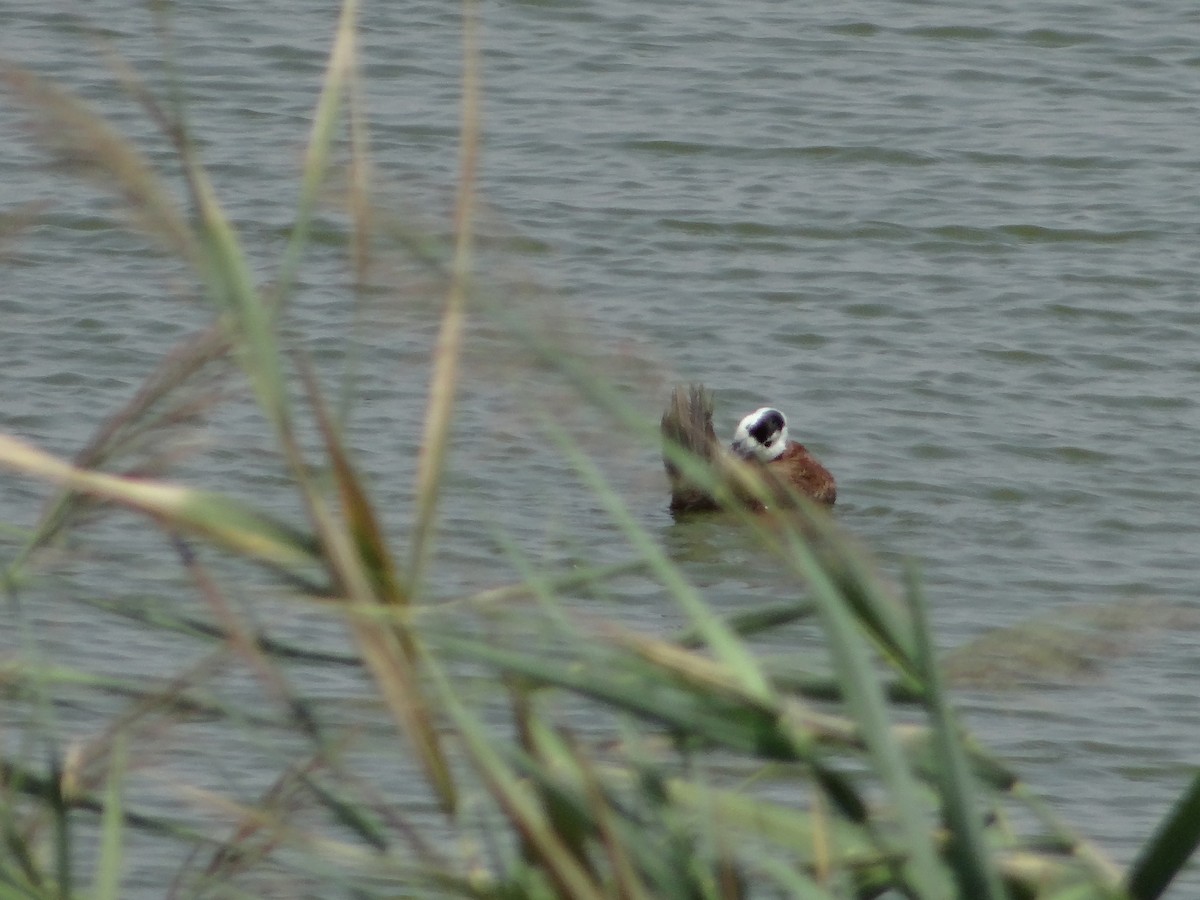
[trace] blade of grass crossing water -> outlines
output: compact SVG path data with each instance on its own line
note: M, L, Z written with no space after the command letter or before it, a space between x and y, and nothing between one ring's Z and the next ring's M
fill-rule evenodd
M1007 896L986 842L978 792L961 740L959 728L945 696L929 626L924 600L914 570L908 570L908 595L912 617L917 663L923 676L926 702L931 720L943 814L949 834L948 856L958 880L960 895L981 900L1006 900Z
M174 205L172 194L128 141L71 95L24 71L6 67L2 75L10 88L53 125L43 129L48 143L63 152L71 163L82 163L105 175L107 185L115 186L131 209L142 217L146 232L168 244L178 255L197 266L219 308L236 322L235 334L240 338L239 356L271 421L281 430L287 430L287 409L279 358L271 330L270 318L261 302L232 227L222 213L211 186L182 127L169 130L179 149L184 171L201 226L197 235Z
M444 471L456 393L466 314L465 307L472 267L473 223L475 200L475 186L480 140L479 77L479 52L476 40L476 11L472 2L465 0L463 10L463 63L458 187L455 217L456 242L451 267L451 278L435 350L422 445L418 463L415 519L409 568L410 591L419 593L424 566L429 555L442 477Z
M182 126L176 136L183 171L200 220L205 252L204 273L211 297L231 328L237 356L250 381L263 412L274 428L280 446L316 526L326 539L329 533L321 521L323 506L295 435L287 392L284 361L275 330L279 308L304 245L315 196L323 177L344 77L354 58L354 27L356 3L346 0L323 94L310 141L297 225L285 254L276 304L268 304L256 285L234 228L221 208L211 184Z
M283 257L275 287L276 294L281 299L289 293L306 244L313 213L328 166L330 150L338 121L343 96L354 75L356 64L357 0L344 0L321 92L315 111L302 174L301 191L290 238Z
M17 816L21 807L18 795L29 791L29 780L24 772L0 756L0 845L4 849L0 856L0 884L20 892L22 896L36 897L43 888L44 879L24 822ZM43 798L39 796L37 801L42 802Z
M648 871L646 853L654 853L636 830L630 831L624 819L611 803L600 773L579 744L564 738L539 716L531 714L524 718L527 748L542 766L542 771L533 773L533 779L541 784L545 808L556 833L571 849L574 856L592 872L586 853L590 844L584 839L595 836L607 857L607 865L601 868L612 874L615 883L608 889L616 895L629 900L652 900L640 872Z
M1161 823L1153 836L1139 852L1126 877L1126 883L1131 900L1158 900L1177 876L1200 844L1200 773L1196 773L1190 784Z
M1111 860L1089 841L1084 839L1065 824L1057 813L1052 810L1044 798L1032 790L1029 785L1014 776L1009 779L1008 788L1010 796L1024 803L1025 807L1036 816L1052 839L1058 842L1067 854L1087 868L1091 883L1091 889L1094 894L1107 900L1126 900L1120 871Z
M706 605L698 594L630 512L624 502L612 490L595 464L555 426L547 421L544 426L567 456L596 498L600 500L616 523L625 532L634 548L643 555L655 574L689 616L695 629L718 660L728 666L747 694L764 702L771 702L774 693L749 649Z
M290 411L285 386L282 359L274 330L274 314L268 308L257 288L233 227L224 214L206 175L189 153L185 160L185 169L202 224L206 257L205 272L211 298L232 324L237 357L250 380L260 406L280 437L291 437Z
M422 657L415 642L405 643L403 634L391 628L380 628L375 620L354 618L352 627L366 663L387 706L416 749L443 810L450 813L457 807L457 794L455 784L432 713L418 678L418 662Z
M620 897L632 900L654 900L638 871L635 861L639 850L637 832L631 834L621 828L617 815L605 797L597 777L586 759L581 758L585 779L585 784L592 814L597 824L601 843L605 850L609 869L613 872L615 883L613 889Z
M836 587L800 536L792 535L791 551L807 577L814 599L818 602L836 671L846 693L846 702L858 723L876 771L889 796L889 801L899 826L898 839L905 856L900 868L905 883L923 900L947 900L955 895L948 874L940 863L933 837L932 823L924 811L926 806L918 784L891 732L883 693L864 638L859 632L854 618Z
M493 538L504 553L521 579L522 586L537 603L545 615L548 623L563 631L569 630L570 625L556 594L556 587L550 575L539 570L526 556L512 539L500 529L494 529Z
M182 126L171 135L175 138L184 176L200 223L200 237L203 250L201 269L211 299L223 316L223 322L233 341L236 355L251 384L261 408L273 427L301 485L306 484L305 468L297 457L285 382L283 363L275 333L275 314L266 304L258 290L234 228L225 215L205 171L198 161L195 149Z
M131 433L137 431L173 392L186 387L205 367L227 353L228 343L218 327L210 327L176 344L143 383L134 396L115 414L106 419L71 462L79 469L94 469L112 461L125 449ZM70 490L64 490L44 507L37 527L10 567L10 571L17 572L25 564L35 551L51 542L70 522L72 510L78 506L78 496ZM183 408L173 406L173 413L178 414Z
M66 780L61 757L57 748L52 748L49 761L50 779L48 797L52 818L55 872L61 897L66 900L73 896L73 846L70 813L70 802L65 794Z
M351 461L340 435L329 414L317 384L315 375L307 361L302 361L298 368L304 381L312 408L329 457L338 491L343 518L348 523L360 564L364 566L379 599L385 603L403 605L407 603L408 597L403 589L388 545L368 493Z
M351 624L368 667L398 724L408 736L445 811L454 810L457 800L454 782L418 676L421 655L416 636L404 621L396 618L388 628L382 628L368 616L354 614L353 610L370 611L379 604L403 605L407 599L399 584L389 551L369 499L328 414L314 377L306 363L299 366L334 470L348 532L328 512L322 498L313 492L309 497L310 510L318 524L323 543L338 580L352 605Z
M168 250L194 265L200 257L196 237L169 189L146 159L129 140L74 95L28 71L7 65L0 65L0 78L11 93L37 114L33 124L39 137L66 162L103 181L103 186L117 194L137 220L144 234L166 246Z
M598 700L618 709L658 722L679 733L704 738L742 752L755 752L771 758L793 759L797 757L795 742L787 739L780 733L773 716L756 705L749 707L717 702L716 698L681 690L659 671L647 668L634 658L622 658L619 662L606 655L599 660L588 658L591 643L574 658L562 660L521 650L510 650L490 642L475 640L452 634L428 635L427 639L445 654L495 667L506 673L523 676L539 683L555 685Z
M126 751L124 739L119 736L113 743L110 753L110 762L100 826L100 851L91 896L96 900L119 900L121 893L121 874L123 859L124 820L123 815L123 784L126 761Z
M354 285L355 306L350 338L346 342L346 355L336 409L338 422L344 427L348 422L359 387L365 355L363 347L370 341L354 340L367 327L363 301L368 291L372 254L372 237L375 232L375 207L373 203L372 165L369 150L369 139L362 81L356 64L351 68L347 88L349 147L348 186L346 204L351 218L350 248Z
M442 709L455 725L464 749L485 781L493 797L539 861L543 869L558 885L563 895L578 900L605 900L605 896L578 862L570 850L550 828L529 787L495 750L493 735L462 705L454 688L437 662L431 659L427 666L442 703Z
M283 565L313 563L319 559L309 539L287 526L227 497L160 481L119 476L77 468L25 442L0 433L0 465L134 508L162 520L171 526L201 534L213 541L246 556Z
M723 620L732 631L744 639L760 632L769 632L793 622L813 617L816 609L808 600L768 605L726 615ZM693 627L672 637L672 642L685 647L697 645L699 639Z
M1127 896L1117 891L1098 892L1095 885L1085 883L1081 884L1076 883L1062 889L1055 890L1047 895L1037 894L1038 900L1128 900ZM1038 883L1034 881L1027 881L1022 887L1031 895L1038 889Z
M797 512L801 517L805 536L810 531L820 539L820 545L832 548L833 552L822 556L822 564L837 587L838 592L880 654L897 672L907 689L916 692L912 624L907 610L897 602L890 593L879 588L878 581L863 556L848 546L846 539L836 530L834 521L824 510L814 507L803 498L798 498ZM751 521L760 535L764 530L761 522Z
M579 800L579 792L573 788L580 778L578 761L560 734L537 712L536 691L523 684L509 684L511 708L520 746L528 757L528 782L536 788L550 827L566 848L586 871L593 872L587 853L587 838L595 831L594 818Z
M382 853L388 852L390 845L390 837L376 813L366 804L347 797L338 786L314 777L311 772L303 772L300 776L307 789L313 793L336 821L374 849Z
M762 869L766 878L771 880L785 892L784 896L798 900L838 900L838 896L829 892L799 871L791 864L775 857L764 854L754 859L755 864Z

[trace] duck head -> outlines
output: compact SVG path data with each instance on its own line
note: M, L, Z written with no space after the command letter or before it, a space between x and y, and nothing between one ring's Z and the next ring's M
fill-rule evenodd
M734 453L745 460L755 459L761 462L770 462L783 454L787 446L788 436L786 420L779 410L768 407L763 407L744 417L737 428L731 448Z

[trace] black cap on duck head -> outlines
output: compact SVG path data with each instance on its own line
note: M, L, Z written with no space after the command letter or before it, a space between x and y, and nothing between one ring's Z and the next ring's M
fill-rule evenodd
M768 462L777 458L785 451L788 439L786 420L779 410L764 406L743 418L737 428L731 448L733 452L745 459L756 459L762 462Z

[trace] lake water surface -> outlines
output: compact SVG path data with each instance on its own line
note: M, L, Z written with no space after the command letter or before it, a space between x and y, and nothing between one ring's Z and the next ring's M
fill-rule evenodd
M483 291L593 363L653 425L672 383L699 379L716 389L720 430L760 405L775 405L840 479L839 521L893 567L902 556L920 561L939 642L952 648L988 630L1071 609L1147 602L1187 610L1200 589L1200 356L1200 6L1186 3L987 2L983 3L554 0L486 3L482 10L485 145L481 172ZM52 172L11 106L0 107L0 209L45 203L39 223L5 240L0 313L0 428L70 455L127 398L169 345L209 319L180 269L124 230L115 203ZM782 588L721 525L675 526L653 443L591 418L551 369L532 367L502 328L481 325L473 334L433 590L443 597L512 577L498 530L535 561L626 559L624 540L537 425L548 411L595 451L640 522L678 554L717 609L762 603ZM962 696L972 726L1091 838L1126 861L1191 775L1200 727L1200 633L1176 619L1141 632L1083 683ZM178 5L172 45L202 157L264 280L272 277L298 193L296 178L335 19L327 4L205 2ZM349 434L397 535L406 527L436 310L419 267L398 267L353 314L339 213L331 208L301 278L288 330L331 373L344 366L349 333L362 394ZM461 22L455 3L365 4L363 70L381 204L415 229L444 234L456 182ZM103 0L76 6L11 0L0 11L0 56L71 86L172 173L171 152L105 67L100 36L160 90L162 50L144 4ZM173 672L170 643L48 601L42 612L50 651L96 671ZM215 418L209 450L186 462L181 478L265 497L282 485L259 419L237 400ZM148 593L180 587L169 554L132 548L142 524L122 517L95 529L110 566L79 564L74 589L104 592L117 565ZM6 475L0 481L0 522L32 525L44 490ZM633 583L613 613L657 629L678 621L678 612Z

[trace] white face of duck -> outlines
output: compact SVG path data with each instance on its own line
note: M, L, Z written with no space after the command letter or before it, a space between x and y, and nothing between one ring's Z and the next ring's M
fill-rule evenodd
M731 448L734 453L745 459L756 459L762 462L768 462L777 458L784 453L788 439L786 420L781 412L773 408L763 407L743 418L737 428Z

